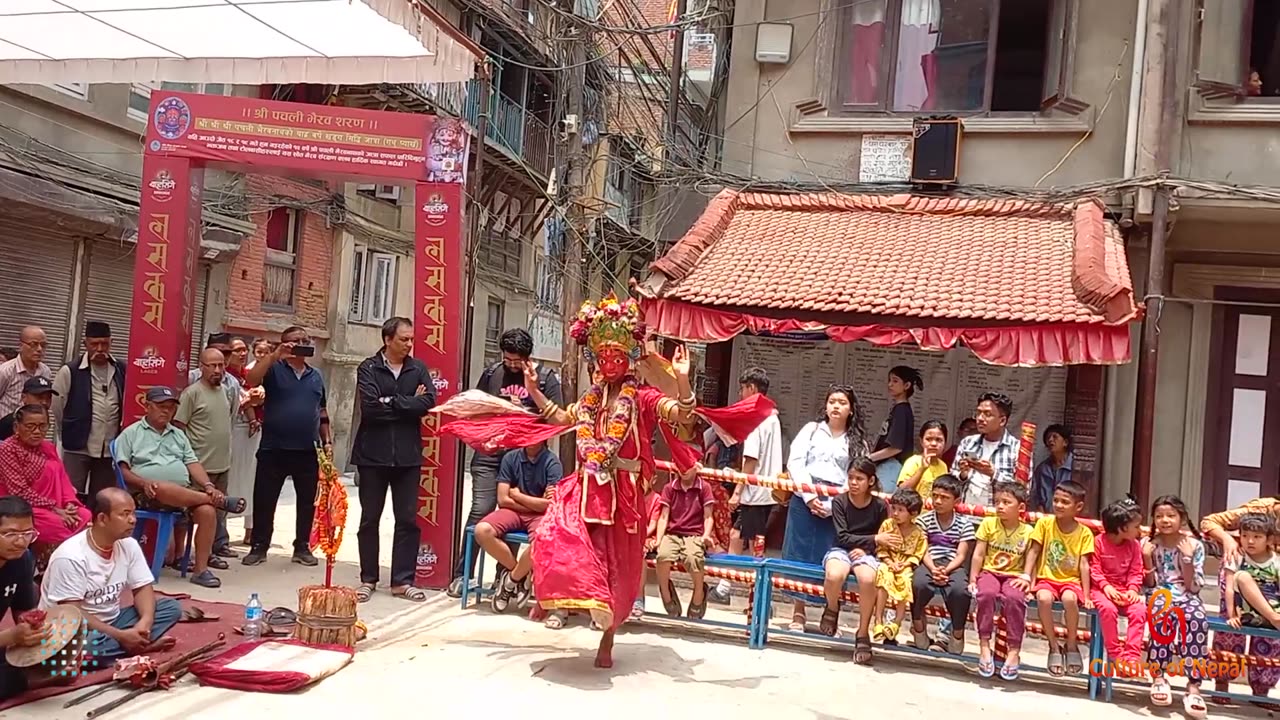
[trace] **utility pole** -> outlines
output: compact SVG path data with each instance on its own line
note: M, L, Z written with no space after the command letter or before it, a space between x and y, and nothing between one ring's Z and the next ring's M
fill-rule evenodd
M566 98L560 158L568 165L568 180L562 196L566 200L565 263L562 281L563 302L562 391L566 403L577 399L580 357L576 342L570 334L573 318L583 303L586 289L587 264L583 260L584 255L583 242L588 233L588 221L585 214L584 200L588 160L584 152L581 133L584 116L587 55L590 29L586 24L562 16L560 21L565 31L560 35L567 38ZM574 434L562 435L560 452L562 463L568 473L576 467L576 447Z
M675 149L679 118L679 102L682 95L682 82L684 71L684 56L685 34L683 26L679 26L674 30L673 49L673 55L671 60L670 87L667 110L667 132L669 152L668 158ZM687 0L678 0L676 10L676 24L682 23L687 10Z

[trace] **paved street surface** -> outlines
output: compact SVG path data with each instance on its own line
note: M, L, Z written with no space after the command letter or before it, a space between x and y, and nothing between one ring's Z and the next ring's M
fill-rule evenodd
M747 650L745 642L667 629L648 621L620 636L612 672L591 668L597 636L578 617L565 631L551 632L516 615L494 616L488 609L461 611L456 601L439 594L418 605L379 594L361 610L371 632L349 667L302 693L283 696L202 688L187 680L170 692L146 695L107 717L212 718L323 717L443 717L456 711L528 718L659 718L686 717L785 720L882 717L886 720L1034 717L1051 709L1054 720L1129 718L1152 714L1135 699L1119 699L1115 706L1089 701L1083 689L1063 689L1027 681L1015 684L980 682L972 668L911 658L879 658L876 668L855 667L845 653L777 647L764 651ZM322 580L322 571L289 564L286 550L292 534L293 508L291 496L277 514L276 548L266 565L220 572L225 585L216 592L195 588L167 571L160 588L213 600L243 602L252 590L261 593L265 607L280 605L296 608L296 587ZM352 504L336 580L353 585L357 581L355 531L360 512L353 487ZM56 698L4 712L5 720L83 718L84 708L64 709ZM384 578L388 561L391 524L389 508L382 529ZM1266 717L1261 711L1231 711L1232 716ZM232 537L240 537L240 524L233 521ZM651 610L661 605L650 597ZM1228 712L1213 708L1214 717Z

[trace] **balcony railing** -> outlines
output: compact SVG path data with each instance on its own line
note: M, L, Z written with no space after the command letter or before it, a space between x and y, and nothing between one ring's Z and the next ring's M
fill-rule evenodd
M544 177L549 174L552 166L550 129L548 125L530 113L521 105L495 89L490 96L486 137L509 152ZM467 121L474 127L479 125L481 94L478 80L462 83L431 83L410 86L413 91L446 112Z

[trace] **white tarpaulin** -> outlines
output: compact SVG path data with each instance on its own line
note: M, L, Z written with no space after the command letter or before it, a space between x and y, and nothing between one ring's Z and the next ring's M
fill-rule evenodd
M477 59L467 45L449 34L424 12L419 0L0 0L0 84L171 82L206 82L249 85L283 83L353 84L458 82L471 79Z

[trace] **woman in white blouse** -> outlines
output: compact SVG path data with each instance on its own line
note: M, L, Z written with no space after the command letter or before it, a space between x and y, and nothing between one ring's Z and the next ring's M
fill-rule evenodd
M801 483L834 487L843 490L847 487L847 472L851 458L867 454L864 410L858 403L853 387L835 384L828 392L824 411L820 419L803 427L792 443L787 468L792 480ZM789 503L782 559L798 563L821 566L825 554L833 547L835 531L831 516L831 498L811 493L795 493ZM795 600L790 630L804 632L806 617L806 604L820 604L823 598L787 593Z

